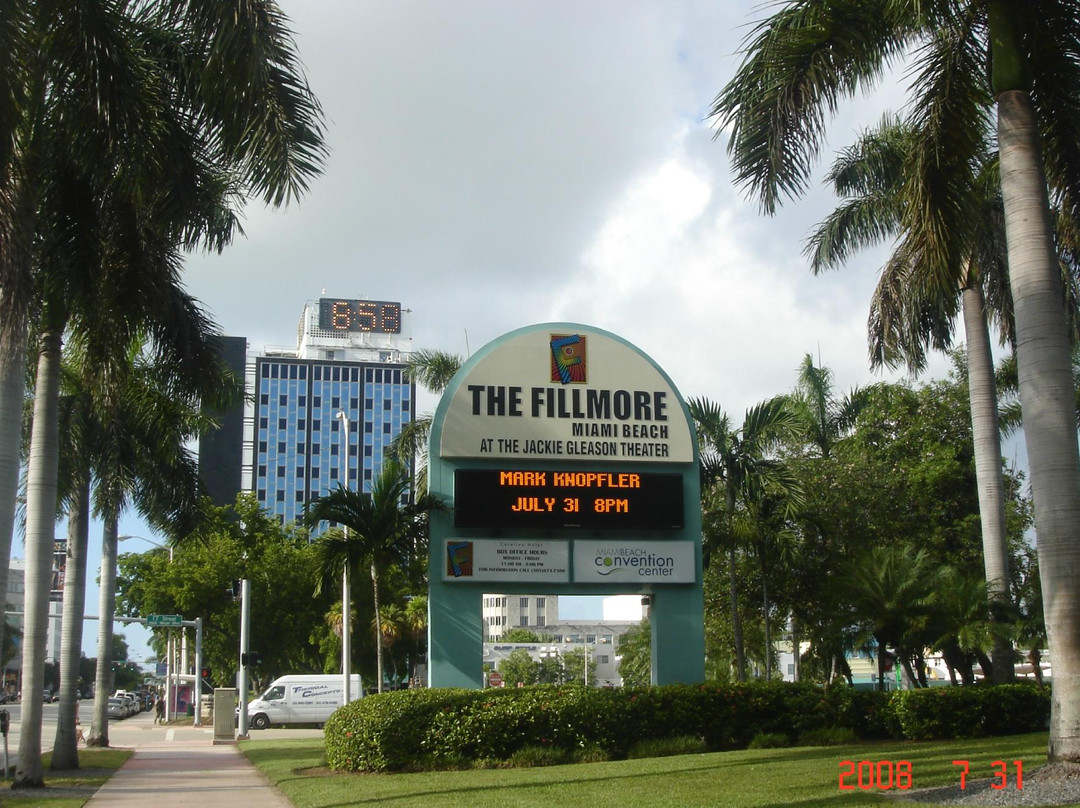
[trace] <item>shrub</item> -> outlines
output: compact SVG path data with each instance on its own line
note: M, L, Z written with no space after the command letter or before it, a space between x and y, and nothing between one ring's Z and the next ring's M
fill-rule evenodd
M772 682L766 683L681 685L612 689L544 686L477 690L448 689L399 691L365 698L337 710L325 726L327 764L334 770L372 772L467 767L483 760L484 765L500 765L522 752L523 765L550 765L535 761L616 759L643 753L641 749L683 749L694 752L760 745L787 746L798 737L802 743L847 743L854 739L899 738L925 739L1025 732L1043 728L1049 713L1049 694L1027 685L945 688L895 693L857 692L850 688ZM685 737L694 739L695 747L686 749ZM552 750L542 757L535 749Z
M331 769L349 771L386 771L401 770L414 766L418 758L430 756L430 750L418 747L417 740L423 738L439 712L454 709L454 705L466 701L482 691L440 689L400 691L360 699L335 711L324 725L327 763Z
M667 738L647 739L640 741L633 746L627 757L631 759L672 756L688 754L700 754L708 751L706 744L701 738L692 736L676 736Z
M572 755L574 763L590 763L605 762L611 760L611 755L607 750L600 746L594 744L590 744L584 748L575 750Z
M557 765L572 762L568 751L551 747L530 745L526 745L516 751L508 758L507 762L510 767L521 768L536 767Z
M850 727L860 739L881 740L903 737L892 694L884 691L866 691L856 690L845 683L837 683L826 686L823 693L828 717L827 726Z
M857 743L859 739L854 730L847 727L831 727L808 730L800 734L797 742L797 746L837 746Z
M759 749L782 748L791 746L791 741L787 734L782 732L760 732L751 739L748 745L747 749Z
M1009 734L1036 731L1043 728L1049 716L1050 704L1049 693L1032 685L1014 684L994 686L947 687L909 691L894 694L893 702L904 736L914 740L931 740Z

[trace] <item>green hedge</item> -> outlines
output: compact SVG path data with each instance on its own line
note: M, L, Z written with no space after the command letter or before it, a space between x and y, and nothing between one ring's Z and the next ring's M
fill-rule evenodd
M901 692L894 695L892 703L904 737L914 740L930 740L990 736L1038 731L1047 727L1050 714L1049 692L1028 685L1014 684L1010 685L967 687L945 687Z
M794 744L799 737L822 730L848 729L861 739L896 738L931 739L1026 732L1044 727L1049 714L1049 693L1026 685L944 688L894 693L857 692L849 688L775 682L734 685L703 684L611 689L588 689L578 686L472 690L450 689L400 691L365 698L336 711L325 726L327 764L334 770L372 772L448 768L482 762L506 761L525 748L562 750L568 753L599 749L612 758L624 758L639 741L686 737L700 738L710 750L744 748L756 735L783 734Z

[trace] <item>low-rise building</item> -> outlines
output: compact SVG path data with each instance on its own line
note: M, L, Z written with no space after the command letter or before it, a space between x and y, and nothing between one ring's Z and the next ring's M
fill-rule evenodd
M492 670L497 670L501 661L507 659L515 650L523 649L537 662L550 658L556 658L571 651L582 651L588 663L595 663L595 668L588 673L589 680L586 685L596 687L622 686L622 679L618 670L620 658L617 652L619 640L630 629L638 625L639 621L573 621L562 622L539 629L531 628L542 640L535 643L508 643L496 641L484 643L484 663ZM514 682L504 682L504 686L514 686Z

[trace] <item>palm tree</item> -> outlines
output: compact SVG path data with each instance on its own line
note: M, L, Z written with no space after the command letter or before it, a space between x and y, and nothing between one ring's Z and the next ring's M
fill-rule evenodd
M797 485L780 461L769 455L781 438L791 434L796 426L796 417L782 396L756 405L747 411L741 427L734 427L728 415L716 404L706 399L689 400L689 409L696 426L700 448L703 501L709 502L714 495L723 509L724 536L729 556L730 592L737 675L739 681L746 680L746 659L738 607L736 568L738 549L735 533L736 509L759 501L767 487L792 495L791 501L797 500Z
M835 267L857 248L899 236L872 302L870 322L871 366L892 365L903 359L913 371L924 367L927 346L949 350L957 302L963 312L967 342L967 374L981 521L985 575L996 614L1004 621L1010 599L1002 455L988 316L992 314L1004 341L1013 337L996 154L979 154L968 160L938 160L927 165L918 128L894 116L886 116L876 129L864 133L857 144L841 154L828 177L845 202L819 225L807 244L815 273ZM992 670L996 682L1013 680L1012 646L1002 631L993 657L1000 662ZM933 287L933 274L947 274L951 269L933 266L937 254L956 262L951 268L957 290L951 299L943 298ZM988 313L985 301L993 301Z
M860 412L864 409L874 392L874 388L854 388L845 396L836 396L833 372L825 366L815 366L812 355L806 354L799 368L795 390L789 397L788 406L796 414L802 439L821 461L829 461L837 443L850 433ZM800 670L801 621L797 615L791 613L792 643L795 650L795 679L799 680ZM834 646L834 642L828 641L822 645ZM841 636L836 631L834 637Z
M1070 350L1048 203L1051 193L1064 210L1077 210L1080 181L1080 111L1075 104L1080 78L1073 55L1080 47L1080 25L1073 0L1042 0L1024 5L1006 0L942 0L930 4L869 0L855 4L834 0L791 0L756 28L746 43L747 58L715 100L712 113L721 125L731 125L730 153L734 156L737 183L748 186L770 214L782 198L803 193L825 129L825 113L834 111L840 99L872 85L893 60L914 52L910 106L927 135L927 153L963 159L994 138L993 113L995 109L1022 403L1043 576L1047 623L1055 670L1049 761L1080 761L1080 599L1080 581L1073 573L1080 561L1080 470L1070 369ZM949 275L934 282L944 300L954 295Z
M408 372L411 377L432 393L441 394L460 368L463 362L460 356L437 350L422 349L412 353L407 364ZM408 466L417 456L422 459L417 475L416 489L426 490L426 454L432 420L431 414L424 414L405 424L390 446L390 455Z
M218 408L231 397L241 396L241 384L219 363L211 350L213 331L182 318L176 329L191 339L189 347L203 346L195 352L202 361L179 362L176 353L182 346L140 346L138 339L130 348L126 363L112 366L110 385L92 387L93 413L87 440L95 479L94 494L95 513L103 520L99 607L100 614L114 614L118 520L130 500L151 525L173 543L186 539L200 521L198 466L187 447L192 438L212 426L203 407ZM98 621L98 661L93 718L86 742L90 745L109 746L107 706L113 630L111 620Z
M875 547L854 557L838 580L839 586L852 610L853 619L866 627L877 643L878 689L883 690L888 645L896 649L898 661L903 664L913 682L916 677L910 661L912 654L923 646L924 632L929 613L929 604L933 589L933 571L926 550L914 551L904 543Z
M45 531L44 508L58 499L56 426L60 402L51 385L41 381L61 376L59 344L64 331L81 357L83 397L96 398L99 415L118 403L115 380L128 377L123 371L133 356L122 348L136 340L136 350L142 350L135 330L142 322L176 381L185 380L197 366L203 373L207 362L213 361L208 320L178 287L176 251L184 227L213 239L228 239L233 221L214 194L198 194L189 205L143 204L139 211L125 188L96 184L63 169L41 201L39 268L43 309L37 392L42 407L34 409L42 428L32 437L29 473L36 475L40 463L52 495L28 496L28 504L42 513L35 529ZM58 728L61 752L53 767L78 765L74 742L74 692L72 688ZM32 732L20 742L20 781L35 786L40 780L40 762ZM84 485L89 485L88 451L112 452L114 448L83 446L76 455L85 461L74 470ZM40 603L39 588L48 589L45 579L27 575L26 603ZM95 721L90 733L91 743L103 740L95 731L105 719L107 688L100 693L100 721ZM32 663L24 672L24 681L35 691L38 672ZM81 602L67 624L74 630L81 627ZM52 541L45 535L28 534L28 546ZM126 429L120 437L128 439L139 430ZM82 439L90 441L93 430L83 430ZM159 383L159 389L171 389L172 382ZM206 229L221 225L223 232ZM105 558L114 557L106 546Z
M801 491L798 485L792 484L793 478L788 478L784 488L769 486L751 506L749 513L752 523L749 544L757 558L761 575L764 622L765 679L771 679L774 650L771 629L772 624L771 613L772 605L769 592L770 573L776 570L790 569L795 561L798 549L798 539L796 531L791 528L790 519L801 504Z
M830 459L835 444L852 430L857 417L873 393L871 388L855 388L847 395L838 398L834 391L833 373L828 367L815 366L811 354L806 354L800 366L795 390L789 399L789 406L797 416L805 439L815 448L822 459Z
M68 445L64 454L78 502L88 495L93 454L114 458L118 447L103 445L101 423L122 400L116 389L117 380L127 380L144 346L132 329L141 317L167 371L154 381L154 390L178 394L178 385L195 372L204 376L213 372L209 322L188 297L179 290L175 260L177 229L160 206L146 206L137 214L130 199L110 188L95 188L83 178L64 177L42 201L41 227L42 246L38 270L47 311L55 313L46 321L42 337L50 341L66 328L69 338L69 353L78 354L76 375L68 373L70 399L80 405L64 434ZM76 766L74 676L62 681L60 720L53 769ZM192 227L200 220L221 221L227 232L206 235L227 240L232 221L216 198L209 194L185 212L181 226ZM82 632L82 595L66 604L65 631ZM213 395L223 382L219 374L193 380L203 395ZM53 351L42 353L40 370L50 375L64 371L54 365L59 356ZM103 738L94 732L105 719L107 690L101 690L99 715L88 740L97 743ZM85 560L73 567L73 592L85 579ZM59 400L46 403L44 424L58 415ZM130 441L142 428L127 425L117 439ZM78 666L79 640L69 643L70 665ZM143 413L139 424L148 424L161 414ZM158 401L141 389L142 402ZM155 436L149 436L144 447L155 446ZM168 518L164 512L153 519L160 523ZM72 543L72 547L85 554L85 546ZM31 754L25 771L30 772L34 760ZM104 630L111 633L111 621L105 621ZM107 476L98 462L99 478ZM78 514L88 520L88 511Z
M19 464L18 427L22 407L29 327L36 294L32 253L38 240L39 208L60 158L102 178L132 177L140 171L121 171L120 164L157 174L147 198L181 181L196 164L188 157L201 154L209 163L227 167L231 192L237 202L250 193L276 205L300 196L325 157L318 104L305 84L284 18L274 2L235 7L213 0L116 5L58 5L32 0L9 0L0 23L0 436L0 590L6 581Z
M426 594L410 598L407 602L404 611L404 620L410 637L413 654L410 659L409 672L410 682L414 680L416 675L415 671L425 652L425 644L428 622L428 602Z
M89 546L90 500L90 479L89 462L83 450L87 442L80 439L86 434L87 398L72 388L73 372L65 365L62 387L60 438L66 445L60 450L59 479L62 484L60 499L65 505L68 524L60 651L60 693L57 726L53 749L52 766L53 770L79 768L76 729L79 669L85 601L87 555Z
M311 528L322 522L331 522L347 527L347 533L331 529L317 539L322 575L315 590L319 593L326 582L339 579L346 570L352 578L353 571L362 563L368 563L372 585L375 626L382 626L380 607L380 579L389 565L405 563L413 551L414 541L423 536L426 526L422 516L436 507L436 501L426 494L409 501L410 479L404 466L390 460L372 483L370 492L356 492L341 486L324 496L309 503L305 510L304 522ZM383 641L380 632L376 632L376 650L378 693L383 691Z
M249 193L277 206L298 196L320 169L324 154L318 105L304 82L284 19L273 2L236 8L211 0L112 7L96 15L28 0L16 0L0 25L0 35L11 70L0 84L0 129L0 280L3 329L0 357L22 351L34 293L32 263L50 264L48 253L33 253L32 245L64 243L42 237L42 225L64 225L65 217L41 215L76 210L76 191L88 189L92 200L106 189L127 189L117 197L156 209L150 220L170 222L171 229L157 231L175 246L192 244L212 232L231 231L236 218L229 212L201 222L192 212L206 196L239 202ZM52 529L45 514L55 508L54 411L50 373L38 373L42 402L34 420L38 449L31 449L33 487L28 496L27 605L45 613L41 596L44 543L51 547ZM60 310L67 296L46 294L40 358L56 367L67 313ZM26 724L41 724L32 707L24 717L18 784L41 786L39 740ZM0 370L0 419L6 419L23 383L6 359ZM128 296L120 308L97 310L123 325L146 324L144 307L135 318L122 318L140 298L119 283ZM53 291L65 288L69 264L54 262ZM33 660L42 639L37 630L27 635L26 654ZM151 325L166 316L160 309L151 316ZM35 627L41 620L28 611L28 623ZM131 264L131 269L158 269L153 265ZM0 497L6 475L0 468Z
M936 591L931 606L932 634L936 635L932 645L942 651L947 663L959 656L962 665L961 672L965 684L975 683L970 660L977 659L986 674L992 664L986 654L993 647L996 632L1014 630L1014 623L1004 627L995 625L989 605L988 582L980 576L969 574L947 565L937 572L935 587Z
M47 630L51 559L57 502L57 420L55 416L59 397L60 334L53 330L41 338L27 475L26 557L24 602L23 693L37 694L43 689L46 634ZM42 702L34 697L23 700L18 764L14 783L35 786L43 785L41 742Z
M381 605L378 625L373 621L372 627L384 651L391 651L401 637L404 630L405 613L402 607L396 604L391 603ZM394 656L392 653L390 658L393 680L396 684L398 677L398 670Z

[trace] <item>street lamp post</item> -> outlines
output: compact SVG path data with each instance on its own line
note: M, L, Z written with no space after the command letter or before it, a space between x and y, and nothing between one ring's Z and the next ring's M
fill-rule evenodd
M343 703L348 704L351 699L350 689L351 679L351 628L350 623L351 599L348 557L343 565L342 594L342 664L343 686ZM350 419L344 410L339 410L335 417L342 423L342 438L339 442L339 448L342 458L342 484L348 491L348 455L350 431ZM347 544L348 536L348 527L343 525L343 532Z
M161 549L165 549L168 551L170 564L174 561L173 548L142 536L134 535L119 535L116 540L119 542L132 539L138 539Z

